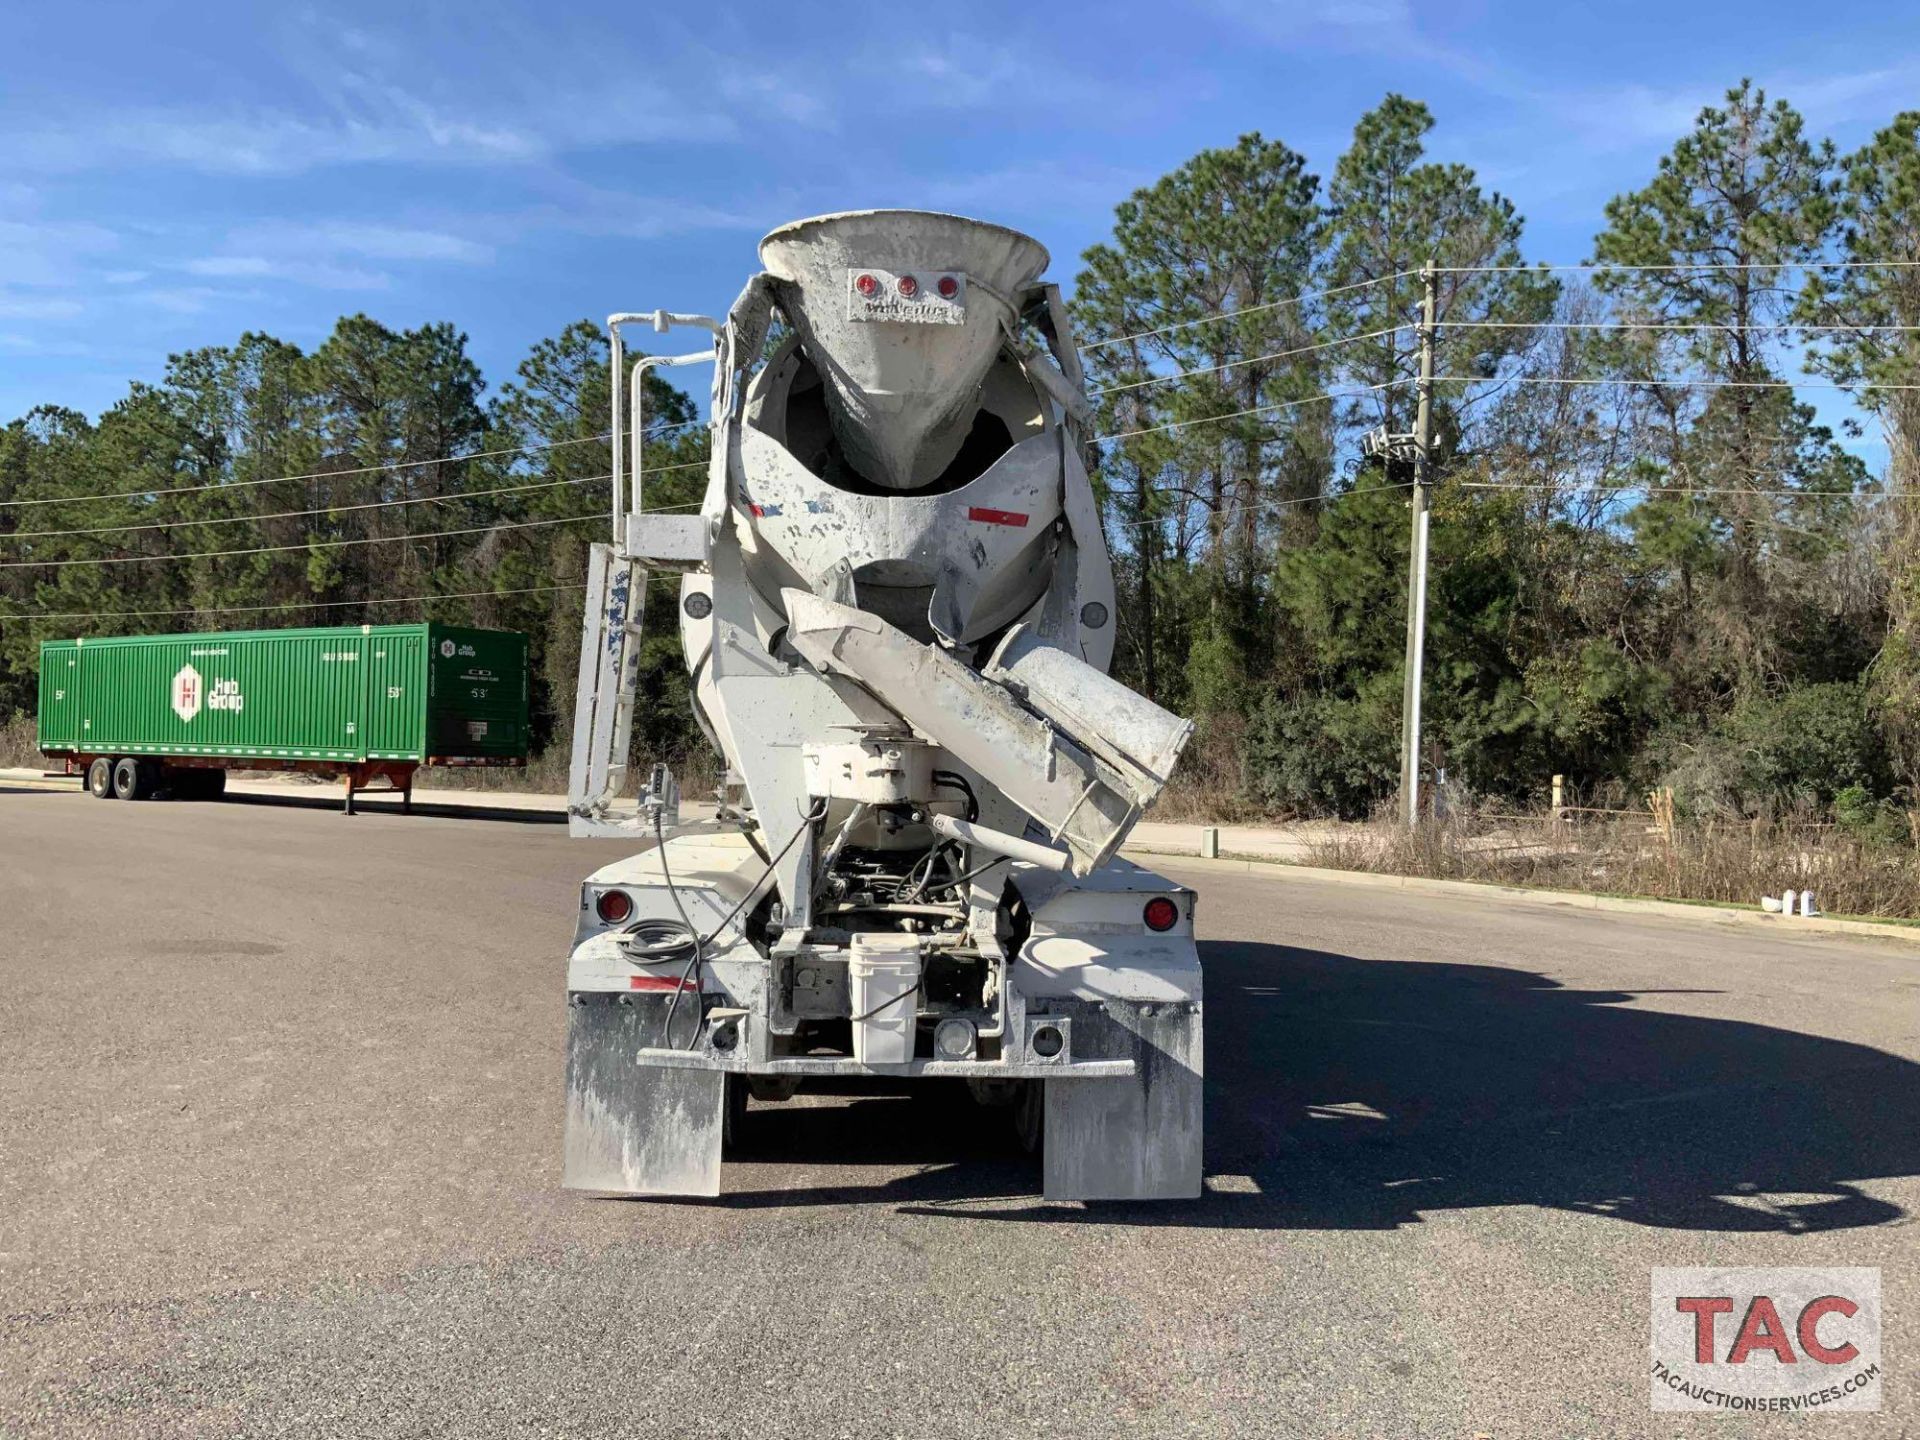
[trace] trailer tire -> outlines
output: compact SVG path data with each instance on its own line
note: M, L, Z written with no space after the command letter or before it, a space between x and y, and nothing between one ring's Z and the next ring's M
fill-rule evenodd
M115 795L113 780L114 761L107 757L98 757L90 762L86 775L86 788L91 795L99 799L114 799Z
M133 801L149 798L153 789L151 769L146 762L133 757L122 757L115 763L113 771L113 791L117 798Z
M195 773L201 777L201 792L199 798L212 801L223 799L226 790L228 773L224 768L199 770Z

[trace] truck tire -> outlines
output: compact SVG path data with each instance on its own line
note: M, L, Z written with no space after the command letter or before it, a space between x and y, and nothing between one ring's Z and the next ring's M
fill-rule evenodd
M86 775L86 788L91 795L99 799L115 799L113 779L114 762L108 757L98 757L90 762Z
M748 1110L749 1088L745 1077L737 1074L727 1074L724 1078L724 1100L722 1134L722 1156L730 1157L739 1154L745 1141L748 1128Z
M133 757L123 757L116 762L113 771L113 790L116 797L125 800L142 800L150 797L153 788L151 771L146 762Z
M1045 1081L1028 1080L1023 1082L1022 1089L1012 1111L1012 1116L1016 1138L1022 1150L1029 1155L1040 1153L1044 1141Z
M218 800L224 797L228 775L226 769L205 769L197 772L201 779L201 789L199 798L210 800Z

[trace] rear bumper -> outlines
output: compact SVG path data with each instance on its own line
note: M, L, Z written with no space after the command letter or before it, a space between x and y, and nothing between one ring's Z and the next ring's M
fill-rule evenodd
M1132 1059L1061 1060L1057 1061L976 1060L970 1061L922 1059L896 1064L868 1064L849 1058L826 1056L784 1057L760 1061L699 1051L643 1048L634 1056L637 1065L752 1075L840 1077L946 1077L988 1079L1116 1079L1134 1076L1138 1068Z

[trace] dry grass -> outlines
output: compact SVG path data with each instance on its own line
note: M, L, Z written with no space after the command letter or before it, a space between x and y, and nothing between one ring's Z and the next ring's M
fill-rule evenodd
M1211 824L1266 823L1269 818L1246 798L1241 766L1241 736L1244 724L1234 716L1215 720L1189 744L1172 777L1153 808L1151 818L1156 821Z
M427 789L559 795L568 793L570 750L556 745L542 754L531 757L525 768L486 768L432 767L419 771L418 788ZM719 779L715 760L708 754L671 763L685 800L708 799ZM637 772L638 780L645 780L645 761Z
M0 725L0 767L43 769L50 763L38 748L36 724L32 716L21 714Z
M1643 817L1580 824L1557 822L1545 817L1495 820L1452 816L1409 830L1386 819L1342 829L1315 842L1308 863L1327 867L1617 895L1752 905L1787 888L1814 890L1818 907L1831 914L1920 920L1920 858L1911 847L1859 839L1829 827L1763 821L1676 823L1669 835Z

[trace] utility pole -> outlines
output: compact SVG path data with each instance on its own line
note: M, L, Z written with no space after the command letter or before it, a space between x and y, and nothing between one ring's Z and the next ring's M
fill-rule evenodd
M1401 795L1401 821L1411 828L1419 818L1421 708L1425 631L1429 526L1430 464L1436 304L1436 274L1430 261L1422 270L1423 297L1419 341L1418 399L1414 435L1414 482L1411 507L1412 520L1407 635L1404 675Z

